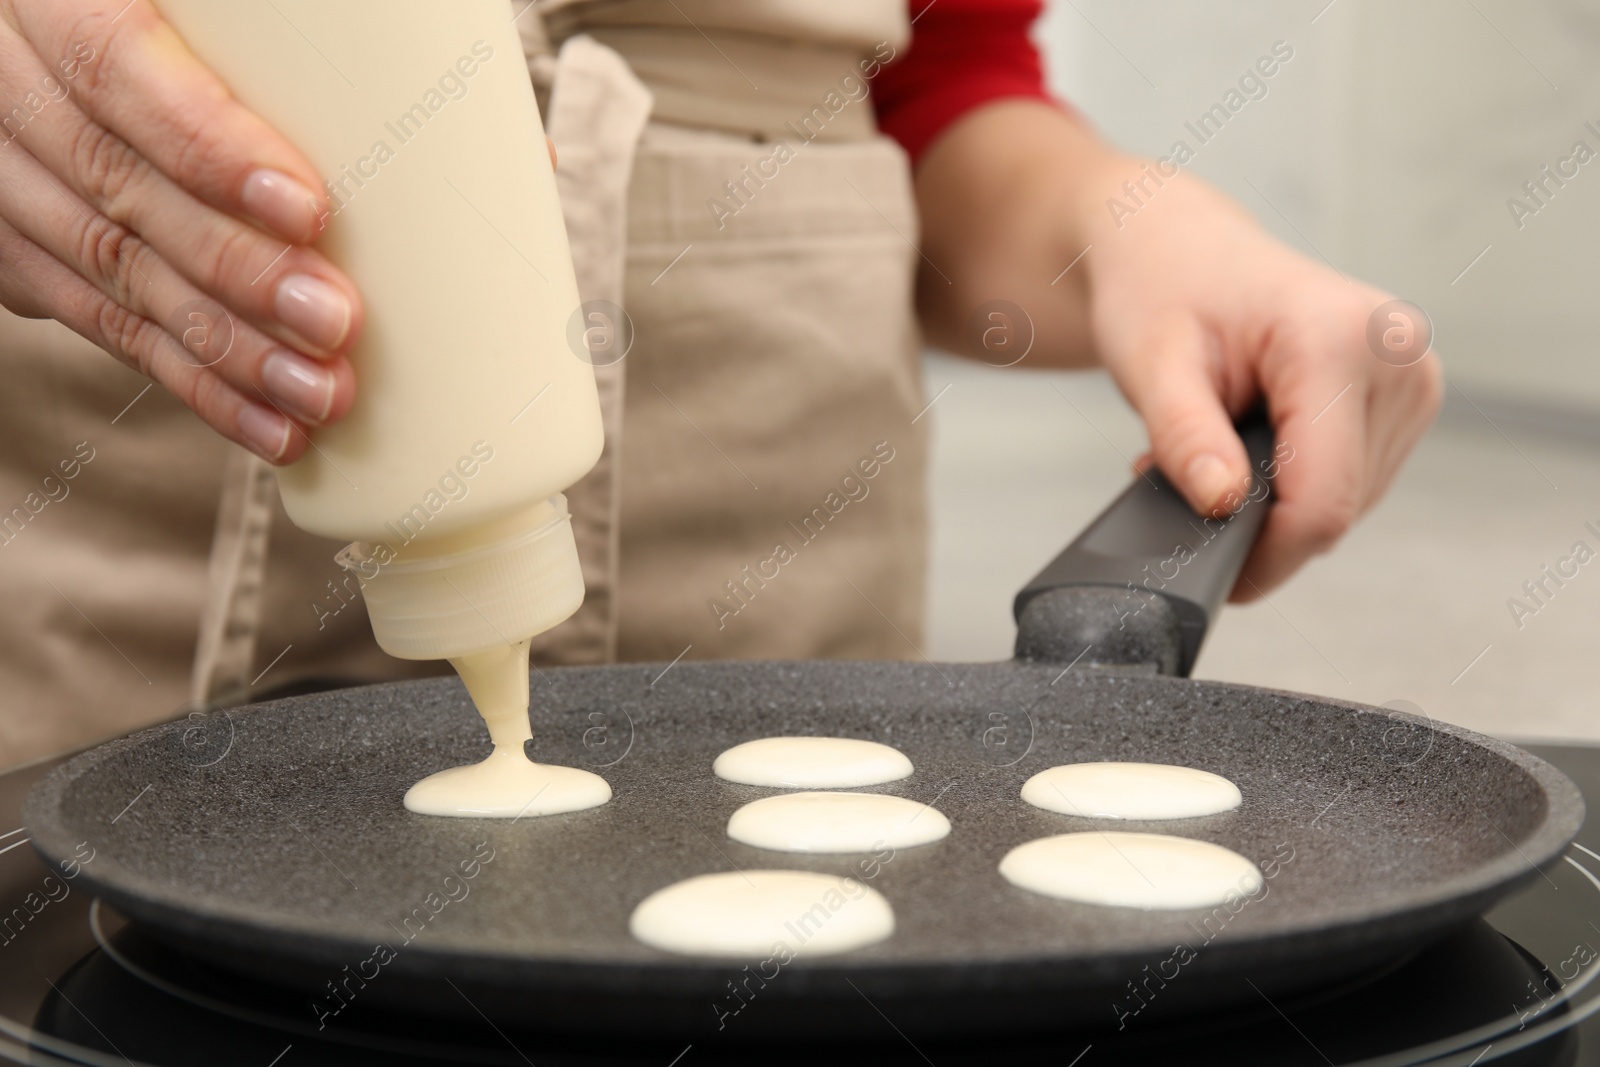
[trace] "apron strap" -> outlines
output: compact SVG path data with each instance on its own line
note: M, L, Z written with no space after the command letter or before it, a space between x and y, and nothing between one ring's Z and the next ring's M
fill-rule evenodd
M277 490L270 465L242 448L229 447L207 576L207 589L191 676L190 699L194 707L205 707L242 695L248 687L262 614L262 592Z
M552 75L545 125L560 154L556 176L581 298L622 307L627 243L627 205L636 149L653 109L653 97L618 53L584 34L567 40L551 66L547 56L529 55L529 65L537 80L542 69ZM616 659L619 614L617 608L620 543L620 458L625 377L624 361L597 353L595 372L606 442L597 466L567 493L587 590L584 605L573 619L534 640L533 648L543 659L566 663L610 662ZM614 333L626 327L601 311L602 319L587 318ZM523 28L525 44L543 30ZM537 11L524 18L536 23Z

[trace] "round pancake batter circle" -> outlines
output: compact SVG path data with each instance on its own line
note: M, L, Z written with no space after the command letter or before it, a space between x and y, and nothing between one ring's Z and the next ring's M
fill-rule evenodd
M1160 910L1176 910L1217 906L1235 898L1254 896L1264 883L1252 861L1224 847L1192 839L1156 834L1093 831L1058 835L1031 841L1012 849L999 863L999 873L1014 886L1045 896L1092 905Z
M800 792L767 797L744 805L731 816L727 830L729 838L758 848L799 853L834 853L875 852L885 847L893 849L928 844L946 837L950 831L949 819L929 805L894 795L852 792Z
M1190 767L1134 762L1088 762L1051 767L1032 776L1024 785L1020 795L1025 802L1049 811L1085 817L1142 820L1167 820L1216 814L1237 808L1243 800L1240 791L1231 781L1218 775Z
M797 789L830 789L859 787L897 781L912 775L913 765L905 755L888 745L857 739L821 737L769 737L737 745L721 753L713 763L716 776L740 784Z
M664 951L685 955L764 959L777 953L781 946L791 955L807 957L847 952L887 939L894 931L893 909L880 893L854 879L812 872L776 870L746 870L699 875L663 888L643 900L632 913L629 928L634 938Z
M498 747L481 763L445 769L415 783L404 796L403 805L411 812L427 816L516 819L573 812L601 806L612 799L612 790L604 778L583 769L530 762L522 752Z

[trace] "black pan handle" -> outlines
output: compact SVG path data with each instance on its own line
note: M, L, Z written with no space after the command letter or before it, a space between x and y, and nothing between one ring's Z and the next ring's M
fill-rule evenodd
M1271 483L1282 459L1276 455L1273 431L1264 411L1258 408L1235 425L1248 451L1254 478L1241 507L1227 519L1204 518L1194 513L1171 483L1156 468L1139 478L1016 596L1014 611L1019 627L1015 653L1019 659L1123 665L1154 664L1160 674L1189 675L1210 623L1227 598L1264 523L1272 495Z

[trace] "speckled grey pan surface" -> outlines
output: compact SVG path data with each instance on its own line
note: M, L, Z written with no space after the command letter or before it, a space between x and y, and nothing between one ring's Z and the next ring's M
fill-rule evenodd
M332 692L157 727L82 755L39 784L25 812L35 844L49 859L67 859L83 841L96 851L82 878L135 921L214 963L306 991L309 1014L336 1007L328 982L356 991L362 1002L446 1014L486 1013L508 1025L628 1031L836 1037L863 1028L882 1033L880 1011L911 1035L1062 1025L1113 1025L1134 1003L1129 983L1160 992L1161 1012L1200 1011L1335 983L1415 949L1530 880L1567 845L1584 817L1578 790L1554 768L1508 744L1415 717L1284 693L1121 670L1014 662L988 665L747 663L547 670L533 679L536 757L592 767L610 781L616 798L596 811L517 821L431 819L404 811L400 797L418 777L487 754L487 741L459 682L450 679ZM725 837L726 818L741 804L774 791L719 782L709 770L716 753L737 742L783 733L866 737L901 748L917 766L913 777L878 789L937 804L954 826L947 840L881 857L802 857L754 850ZM736 868L801 868L862 876L892 902L899 926L889 941L848 955L750 966L667 956L629 938L627 917L644 895L684 877ZM1041 835L1108 826L1176 833L1219 843L1272 866L1266 894L1231 913L1110 910L1040 898L1008 885L995 870L1008 848ZM1043 767L1080 760L1143 760L1200 766L1238 782L1244 805L1223 815L1163 824L1092 821L1030 809L1017 796L1023 780ZM463 880L460 865L489 850L494 857ZM394 958L374 963L380 942Z

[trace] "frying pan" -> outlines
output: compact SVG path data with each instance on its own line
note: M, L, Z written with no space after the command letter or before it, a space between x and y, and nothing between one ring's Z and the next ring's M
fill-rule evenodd
M458 680L438 679L320 693L162 725L80 755L38 784L24 811L35 846L50 863L94 853L80 877L138 926L202 961L304 996L307 1026L339 1028L375 1005L533 1029L734 1039L877 1037L974 1035L1071 1027L1126 1028L1195 1012L1274 1004L1384 970L1540 875L1576 834L1585 812L1578 789L1552 766L1509 744L1406 712L1185 677L1267 513L1274 458L1271 434L1260 422L1243 430L1259 478L1256 496L1225 522L1200 520L1158 473L1140 479L1017 596L1017 658L997 664L847 662L685 663L543 670L533 681L534 757L591 767L610 781L616 797L598 810L514 821L436 819L405 812L400 797L422 775L487 755L485 734ZM726 820L740 805L774 791L718 781L709 768L720 750L776 733L872 738L904 750L917 771L879 790L939 806L954 827L942 843L867 855L803 856L766 852L726 838ZM653 890L699 873L772 867L848 874L882 891L897 912L892 938L843 956L733 961L670 956L630 938L629 912ZM1265 892L1214 909L1145 912L1051 900L1009 886L995 869L1009 848L1042 835L1110 827L1173 833L1219 843L1262 864ZM1056 763L1133 759L1198 766L1235 780L1245 800L1235 812L1160 824L1083 819L1030 808L1017 795L1026 777Z

